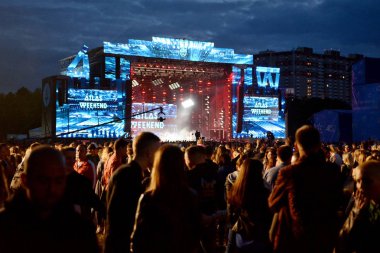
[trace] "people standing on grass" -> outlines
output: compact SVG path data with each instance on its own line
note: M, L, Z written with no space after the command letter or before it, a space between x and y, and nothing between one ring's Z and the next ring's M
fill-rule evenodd
M328 253L332 252L339 229L339 218L338 213L342 196L342 186L340 183L340 169L337 165L327 162L321 150L320 136L318 130L311 126L303 126L297 130L296 135L295 144L300 156L296 163L285 167L280 170L278 177L272 192L269 198L269 206L272 211L276 213L277 220L271 232L273 239L274 252L288 253L302 253L306 252L313 253Z
M188 186L184 170L184 156L179 147L170 144L166 144L159 149L155 156L149 187L140 198L136 214L136 218L134 226L134 230L131 237L131 252L138 253L148 253L152 252L165 253L193 253L198 249L200 240L201 216L197 197L195 192Z
M107 192L107 211L105 237L105 253L128 252L130 247L130 237L133 229L138 201L141 195L145 190L144 180L150 176L150 172L152 168L155 153L160 146L160 139L155 134L148 132L142 132L133 140L132 149L133 147L134 158L129 164L121 166L116 169L109 182ZM125 145L121 145L124 154L126 154L127 142ZM115 144L116 153L119 146Z

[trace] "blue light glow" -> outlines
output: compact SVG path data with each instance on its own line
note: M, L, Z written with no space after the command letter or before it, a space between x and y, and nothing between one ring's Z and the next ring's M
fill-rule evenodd
M67 95L67 103L60 105L57 99L56 106L56 135L79 130L84 128L98 125L104 123L113 121L118 118L123 120L125 113L125 97L116 90L81 89L77 89L69 88ZM71 134L59 136L62 138L118 138L124 134L124 120L107 124L102 126L80 131Z
M127 44L104 42L104 53L131 56L158 58L180 60L221 63L238 64L253 64L253 55L235 54L233 49L219 48L214 48L214 43L208 42L192 41L180 39L176 39L153 37L152 41L134 40L130 39Z
M120 78L125 81L126 80L130 80L130 61L123 58L120 58Z
M108 79L115 80L116 78L116 61L115 57L105 57L105 78L110 78Z
M82 49L78 53L77 55L67 68L66 75L71 77L82 78L89 80L90 72L89 61L87 53L88 48L85 44ZM78 65L82 60L82 66Z
M256 72L258 87L271 88L273 88L278 89L279 85L280 75L280 68L260 67L256 67ZM273 75L275 76L275 80L273 80Z
M246 68L244 71L244 75L245 79L244 80L244 84L248 86L252 86L253 82L252 84L252 68L250 67Z

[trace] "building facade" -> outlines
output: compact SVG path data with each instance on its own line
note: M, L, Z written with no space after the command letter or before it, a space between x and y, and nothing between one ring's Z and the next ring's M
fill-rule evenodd
M352 86L351 81L351 76L352 64L361 58L361 55L350 55L347 57L341 55L339 51L331 50L326 50L323 54L315 53L312 48L301 47L294 50L280 52L268 51L264 51L254 55L256 66L273 66L281 68L281 79L279 85L279 89L286 89L288 93L293 93L296 98L310 98L314 97L321 98L339 99L351 103Z

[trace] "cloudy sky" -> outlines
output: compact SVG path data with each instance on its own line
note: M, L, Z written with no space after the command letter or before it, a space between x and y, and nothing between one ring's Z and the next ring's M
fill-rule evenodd
M0 92L15 91L23 86L33 90L41 85L41 79L59 73L58 60L77 53L85 43L91 49L102 45L103 41L126 43L128 39L151 40L151 36L157 36L214 42L216 47L234 48L236 53L248 53L253 54L266 49L285 51L301 46L311 47L318 52L328 49L340 50L342 54L360 53L370 57L380 57L380 0L374 0L175 0L75 0L0 0Z

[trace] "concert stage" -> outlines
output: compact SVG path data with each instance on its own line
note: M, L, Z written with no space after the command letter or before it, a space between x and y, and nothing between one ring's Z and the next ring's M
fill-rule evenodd
M266 136L267 131L273 132L276 137L285 137L285 128L282 97L278 91L279 69L258 67L254 70L253 55L235 54L233 49L213 47L215 43L153 37L153 41L129 40L127 44L116 44L104 41L103 46L89 51L85 45L78 54L66 58L60 61L62 75L45 78L43 82L44 102L43 128L47 136L62 138L117 138L121 136L134 136L141 131L151 131L160 136L162 140L195 140L194 132L198 130L203 138L217 140L228 140L234 138L260 138ZM161 122L157 120L158 108L162 106L165 120Z

